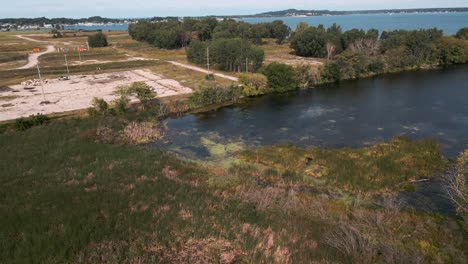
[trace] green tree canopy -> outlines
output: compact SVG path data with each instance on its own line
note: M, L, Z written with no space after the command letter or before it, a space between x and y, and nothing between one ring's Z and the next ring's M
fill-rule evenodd
M98 34L88 36L88 43L90 47L103 47L108 46L107 38L106 35L101 32L97 33Z

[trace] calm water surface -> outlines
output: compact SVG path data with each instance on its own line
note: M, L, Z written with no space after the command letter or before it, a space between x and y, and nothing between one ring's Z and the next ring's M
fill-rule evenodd
M299 22L305 22L311 25L323 24L328 27L334 23L341 25L344 30L355 28L367 29L374 28L379 29L379 31L394 29L411 29L430 28L437 27L443 30L445 34L455 34L460 28L468 26L468 13L463 12L461 13L432 13L410 14L374 14L352 15L329 16L309 17L285 17L263 18L251 18L239 19L250 23L269 22L276 20L282 20L294 30ZM66 26L66 29L76 29L95 30L100 29L105 31L110 30L128 30L128 24L116 24L114 25L82 26L77 25L71 26Z
M316 88L289 94L271 95L250 99L246 102L233 106L198 114L188 115L178 119L167 119L167 138L173 143L162 147L190 157L209 157L206 139L213 143L225 145L229 143L250 147L283 143L294 143L303 146L337 147L350 146L354 147L367 145L401 135L416 139L425 138L435 138L440 142L445 155L453 157L468 146L468 64L446 69L408 72L352 81L348 81L326 87Z
M436 27L443 30L445 34L455 34L460 28L468 26L468 12L461 12L459 13L433 13L391 14L361 14L351 15L329 16L301 17L284 17L262 18L246 18L241 20L249 23L270 22L276 20L282 20L293 29L301 22L305 22L311 25L317 25L322 24L327 27L335 23L342 26L344 30L355 28L364 29L376 28L381 32L385 30L404 29L412 29L431 28Z

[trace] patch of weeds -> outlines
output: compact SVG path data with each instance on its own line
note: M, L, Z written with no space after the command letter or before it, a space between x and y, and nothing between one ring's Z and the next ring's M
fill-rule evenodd
M42 114L37 114L35 115L31 115L30 117L26 118L20 118L15 120L14 126L16 130L23 131L28 129L34 126L39 126L49 122L50 118Z

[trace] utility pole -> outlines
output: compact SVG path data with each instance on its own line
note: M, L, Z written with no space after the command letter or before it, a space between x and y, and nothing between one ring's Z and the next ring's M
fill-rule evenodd
M207 47L207 67L208 71L210 71L210 67L209 54L209 47Z
M76 48L78 49L79 59L81 62L81 53L80 48Z
M69 78L70 73L69 70L67 58L67 56L68 55L64 54L67 71L67 75L68 73L67 77Z
M37 67L39 79L40 81L41 87L43 98L44 101L40 103L42 104L43 103L47 103L47 101L46 101L44 92L43 83L40 71L39 64L40 63L37 63Z

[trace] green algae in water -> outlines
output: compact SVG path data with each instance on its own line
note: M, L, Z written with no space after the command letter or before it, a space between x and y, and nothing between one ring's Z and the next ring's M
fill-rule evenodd
M212 157L223 157L234 153L243 149L243 142L231 143L224 144L220 143L216 143L216 142L206 137L202 137L200 140L201 144L206 148Z

